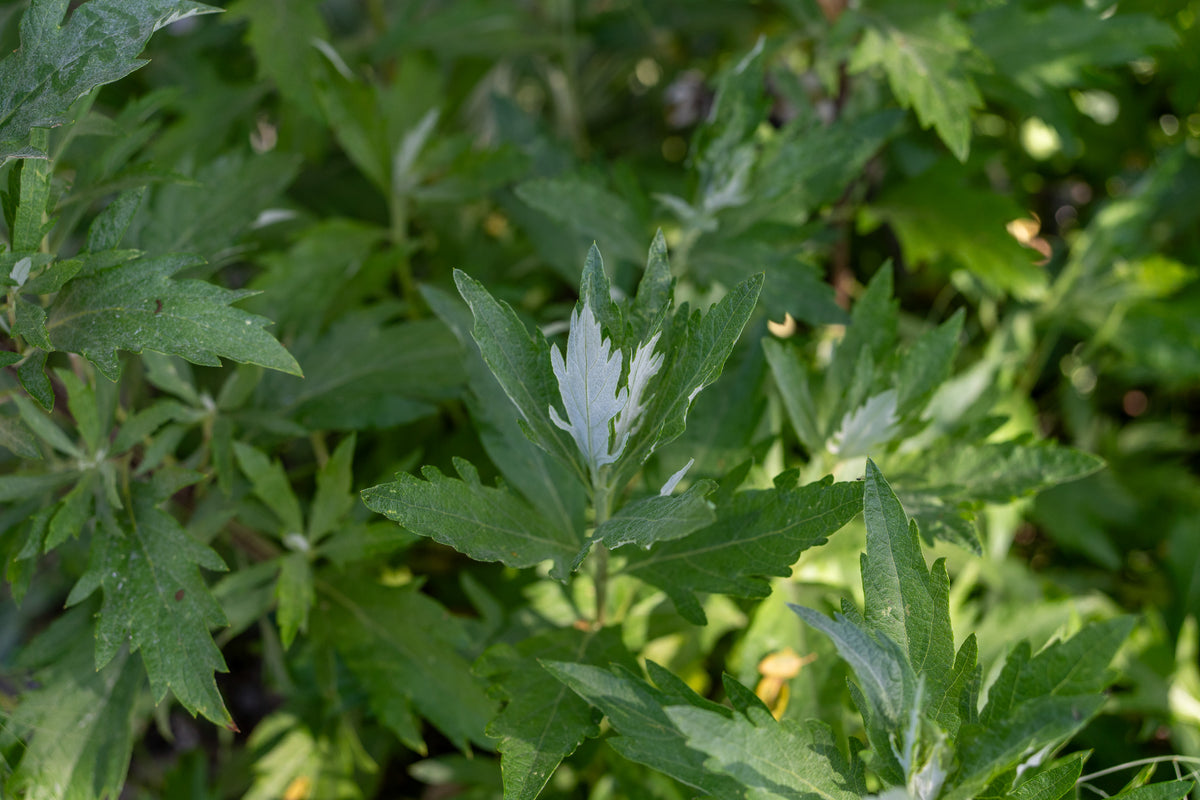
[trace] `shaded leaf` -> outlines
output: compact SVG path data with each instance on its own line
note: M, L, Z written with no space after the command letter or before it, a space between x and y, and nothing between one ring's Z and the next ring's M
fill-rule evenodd
M151 35L166 24L194 15L214 12L219 9L187 0L138 0L132 3L121 0L92 0L75 9L65 24L61 24L68 5L66 0L34 0L21 21L21 47L0 62L0 84L6 88L0 99L0 164L12 157L29 157L22 146L31 129L59 126L67 121L66 114L71 103L97 86L116 81L146 63L136 58Z
M78 608L60 618L22 654L24 666L36 666L37 688L21 695L20 702L5 722L12 730L32 732L6 786L29 800L86 799L118 796L123 788L132 752L135 719L144 685L141 671L124 650L100 670L95 669L89 609Z
M563 758L572 753L584 739L598 734L598 717L588 703L552 677L539 662L565 660L575 663L608 665L614 662L634 669L635 662L622 643L619 632L611 628L589 631L566 628L524 639L514 646L503 644L492 647L482 655L476 668L492 681L506 706L487 728L490 736L498 737L505 796L506 800L531 800L540 793Z
M235 728L214 682L213 671L227 671L223 657L211 638L210 627L226 625L226 617L212 596L198 569L225 570L225 564L215 552L191 538L171 515L157 507L163 498L159 486L135 482L131 488L132 496L119 521L108 514L102 514L93 539L89 567L69 595L68 604L78 603L99 588L104 591L95 645L95 663L100 670L128 643L132 651L140 651L156 702L163 700L168 690L193 714L198 713L219 724Z
M666 714L667 707L688 704L727 716L731 713L724 707L703 699L681 681L651 662L649 666L659 685L650 684L619 664L606 669L586 664L565 662L543 662L544 668L591 704L603 711L609 723L621 735L607 739L608 744L624 757L663 772L688 785L703 790L716 797L733 799L744 796L741 785L729 777L712 773L704 768L705 754L687 746L686 738Z
M313 636L339 652L352 673L366 689L371 710L409 746L422 752L425 746L412 726L411 707L416 709L458 747L466 749L471 743L490 749L492 745L483 731L494 707L461 653L470 645L464 627L441 606L412 587L388 588L363 575L343 574L337 578L318 581L318 606L312 617Z

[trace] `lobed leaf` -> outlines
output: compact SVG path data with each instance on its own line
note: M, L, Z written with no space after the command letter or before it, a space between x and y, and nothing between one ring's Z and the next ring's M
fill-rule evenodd
M498 561L515 568L530 567L548 559L554 560L553 576L565 580L582 543L576 531L553 525L522 499L507 489L483 486L476 469L467 461L456 458L454 462L462 480L451 479L430 465L423 469L424 480L408 474L399 474L394 482L369 488L361 493L367 507L399 523L413 533L431 538L479 561Z
M701 593L719 593L742 597L765 597L769 592L768 577L790 575L790 567L804 550L823 543L860 511L862 504L862 483L832 483L828 480L794 489L781 488L741 492L716 510L716 522L683 538L659 544L647 552L639 550L630 555L624 571L666 591L682 615L691 622L704 625L706 618L697 596Z
M494 707L462 654L470 644L463 626L444 608L412 587L392 588L384 586L367 576L346 573L317 582L319 612L312 617L313 636L330 648L335 648L367 693L368 702L374 714L412 748L424 753L424 746L411 715L414 708L440 730L455 746L464 749L473 744L489 749L494 745L483 731Z
M491 679L506 706L488 727L488 734L499 739L505 800L532 800L540 793L563 758L573 752L584 739L598 733L598 719L588 703L573 693L563 684L551 678L540 660L607 665L617 663L633 669L635 662L623 645L618 630L610 628L588 631L566 628L524 639L514 646L496 645L485 652L478 662L480 672Z
M216 12L221 9L188 0L92 0L75 9L64 25L63 19L68 7L68 0L33 0L20 23L21 47L0 61L0 85L6 88L0 95L0 164L9 159L34 157L23 145L32 128L46 128L64 124L69 105L95 87L118 80L146 63L136 58L152 34L169 23L191 16Z
M47 329L56 348L81 354L93 362L108 379L116 381L122 371L116 353L119 348L139 354L144 349L182 357L200 365L219 366L221 357L300 375L300 367L281 345L263 329L268 320L229 306L245 294L196 280L173 280L172 274L202 262L188 255L172 255L154 258L140 259L73 280L58 294L51 306Z
M73 588L67 602L72 606L102 588L103 594L95 645L96 669L103 669L126 645L141 654L156 702L162 700L169 689L185 708L231 729L236 729L216 687L213 671L227 671L223 657L210 636L210 628L227 624L224 613L210 593L198 569L225 570L225 564L214 551L191 538L171 515L157 507L163 498L162 490L153 484L135 483L120 521L109 513L101 514L93 540L88 569Z
M733 800L744 796L744 789L736 780L704 768L705 754L687 746L686 737L667 715L667 707L685 704L728 716L729 710L699 696L684 683L661 667L649 662L648 666L658 685L647 682L618 664L607 669L582 663L543 661L543 667L590 704L600 709L619 735L607 739L608 745L629 760L646 765L713 796Z

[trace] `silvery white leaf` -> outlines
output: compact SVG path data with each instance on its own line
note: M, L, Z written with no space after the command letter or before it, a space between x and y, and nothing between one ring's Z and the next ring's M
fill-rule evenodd
M616 453L623 451L626 440L637 428L644 408L643 401L649 380L660 371L664 358L663 354L654 354L654 348L661 334L657 332L649 341L639 346L630 364L630 370L627 381L627 386L629 393L628 402L617 418L615 429Z
M897 392L892 388L868 399L862 406L844 416L840 429L830 439L827 446L829 452L845 459L869 455L879 446L892 438L896 421Z
M31 258L27 256L17 261L13 266L10 273L11 279L16 283L18 287L23 286L27 279L31 270L32 262Z
M670 495L678 483L685 475L694 463L695 459L691 458L681 469L668 478L660 490L660 496L666 496Z
M618 389L621 376L622 353L611 353L611 341L603 337L603 332L590 307L584 305L582 311L577 310L572 313L565 360L557 345L551 351L552 368L559 383L560 393L567 416L565 422L554 407L549 409L553 423L571 435L593 470L614 461L619 453L611 452L610 424L626 405L629 394L628 389Z

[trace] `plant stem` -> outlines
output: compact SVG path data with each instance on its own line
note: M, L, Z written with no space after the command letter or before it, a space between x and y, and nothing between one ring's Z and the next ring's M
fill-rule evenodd
M407 304L408 318L413 319L420 319L421 313L418 294L411 267L408 231L408 198L393 193L390 205L390 234L393 247L396 253L396 275L403 298Z
M609 553L608 548L601 544L595 544L595 563L594 586L596 605L594 627L598 629L603 627L606 622L607 589ZM593 535L609 517L611 513L611 489L608 484L608 470L606 466L600 470L596 476L593 487L593 504L595 513Z

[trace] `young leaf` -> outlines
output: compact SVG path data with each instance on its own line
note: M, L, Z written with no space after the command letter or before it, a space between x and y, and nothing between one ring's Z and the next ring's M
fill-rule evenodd
M336 579L318 581L319 613L312 615L313 634L325 647L336 648L353 674L365 688L372 711L410 747L424 753L424 745L411 723L411 707L416 709L458 747L465 750L471 743L490 749L493 745L483 731L494 708L461 652L470 644L464 628L444 608L412 587L388 588L365 576L344 573Z
M468 353L465 360L469 390L467 404L486 452L508 482L515 488L556 528L574 532L572 536L582 541L585 507L585 486L579 481L562 481L560 464L543 449L533 443L522 430L517 417L511 411L510 400L484 361L477 345L470 335L471 313L461 302L429 286L424 286L421 291L432 309L454 333Z
M489 735L499 738L505 800L532 800L541 792L561 760L574 751L583 740L598 733L598 719L587 702L553 679L539 662L543 660L568 660L574 663L635 666L632 656L624 649L618 630L610 628L590 632L567 628L528 638L513 646L497 645L485 652L477 664L477 669L491 679L506 705L488 727Z
M111 661L126 643L141 654L156 702L162 700L169 689L191 714L199 713L217 723L235 730L235 726L218 692L212 673L226 670L225 663L209 632L211 627L226 625L225 615L210 593L197 567L225 571L225 564L215 552L191 538L171 515L157 507L164 498L163 490L153 484L133 483L131 497L119 523L109 512L101 515L93 541L89 568L69 594L68 605L76 604L102 587L103 599L96 638L95 664L99 670Z
M740 492L726 505L718 507L716 522L683 538L659 544L647 552L639 550L631 554L624 571L666 591L682 615L691 622L704 625L706 617L697 597L698 593L719 593L742 597L764 597L770 592L768 577L790 575L790 567L804 550L823 543L862 509L862 484L857 482L834 484L827 480L795 489L781 488Z
M622 351L611 352L612 342L606 338L589 305L584 301L581 308L572 312L566 359L556 345L551 350L551 362L567 417L564 421L553 404L548 409L551 421L558 427L571 435L593 475L603 466L612 463L620 454L624 440L611 441L610 427L629 401L629 388L620 386L622 374Z
M285 534L301 534L304 529L302 515L299 502L294 493L283 466L277 459L273 461L259 450L242 442L233 442L233 449L235 457L243 473L250 479L255 495L270 508L283 525Z
M616 481L617 486L632 477L651 453L659 446L675 439L684 431L688 412L696 395L720 377L724 365L753 311L763 285L763 276L758 274L735 287L718 303L703 314L698 310L690 312L686 305L677 311L664 338L665 362L657 376L654 391L647 401L641 425L630 435L623 453L621 473Z
M576 531L552 525L522 499L507 489L484 486L474 466L462 459L455 458L454 462L462 481L448 477L430 465L422 470L425 481L404 472L393 482L372 487L361 493L367 507L399 523L412 532L445 544L479 561L498 561L515 568L530 567L548 559L554 560L553 577L566 579L582 543Z
M457 270L454 276L459 292L471 308L475 321L472 333L484 360L511 401L515 404L524 424L531 432L535 442L571 467L583 483L590 484L588 468L580 457L580 450L569 435L551 422L547 412L559 399L559 388L550 368L550 347L539 331L531 336L510 306L494 299L481 284Z
M245 363L252 363L296 375L302 374L293 357L262 328L269 321L229 306L245 294L196 280L173 280L170 276L181 270L201 263L191 256L173 255L141 259L73 280L59 293L52 305L47 326L56 348L85 355L113 382L121 375L116 353L119 348L139 354L144 349L182 357L199 365L220 366L219 356Z
M100 85L116 81L146 63L136 58L153 32L174 21L199 14L216 12L220 9L187 0L90 0L74 10L66 24L62 24L68 5L67 0L33 0L20 25L21 47L0 62L0 86L6 87L0 97L0 164L11 158L29 158L32 154L23 145L31 129L54 127L67 121L67 110L75 100Z
M655 543L679 539L714 522L717 517L706 498L718 488L714 481L701 480L680 495L652 496L627 504L597 528L593 538L611 549L632 543L647 549Z

